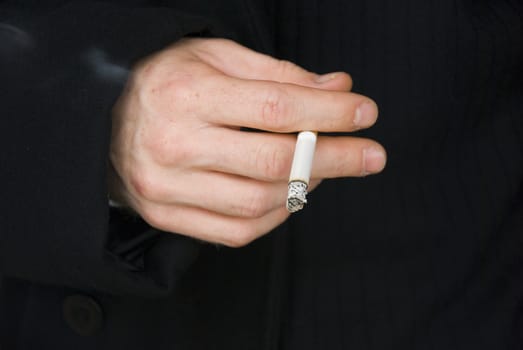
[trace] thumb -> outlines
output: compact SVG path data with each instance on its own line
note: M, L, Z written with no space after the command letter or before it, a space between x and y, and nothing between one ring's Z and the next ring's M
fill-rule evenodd
M259 53L229 40L223 39L190 39L195 40L193 48L195 54L202 60L216 69L230 76L243 79L272 81L286 83L327 90L338 91L349 91L352 87L352 79L347 73L341 72L337 72L320 75L310 72L299 66L289 61L283 60L279 60L267 55Z

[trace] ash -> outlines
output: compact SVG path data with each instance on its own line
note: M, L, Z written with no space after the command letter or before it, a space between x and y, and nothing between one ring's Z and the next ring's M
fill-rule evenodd
M307 194L307 189L308 185L301 181L291 181L288 185L288 191L287 204L286 206L288 211L292 213L296 212L302 209L307 202L306 196Z

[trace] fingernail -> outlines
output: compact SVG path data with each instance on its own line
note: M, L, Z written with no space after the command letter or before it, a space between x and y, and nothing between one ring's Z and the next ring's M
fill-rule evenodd
M315 77L314 81L319 84L323 84L328 82L334 79L338 76L338 73L327 73L329 74L320 75Z
M363 165L363 176L379 172L384 168L385 164L385 160L386 156L383 150L375 148L368 148L363 150L363 160L364 164Z
M376 121L377 117L377 110L373 102L366 101L361 104L356 110L354 119L353 121L354 125L363 127L372 125Z

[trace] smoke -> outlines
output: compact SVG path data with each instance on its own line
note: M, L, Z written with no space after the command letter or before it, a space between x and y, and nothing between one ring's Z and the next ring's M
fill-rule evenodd
M118 83L126 80L129 70L125 67L117 64L113 62L109 59L107 54L99 49L95 48L88 51L85 56L86 63L97 76L106 81Z
M5 59L10 59L14 58L23 53L26 52L34 47L34 42L30 35L21 29L9 24L4 23L0 23L0 58Z
M57 43L39 42L25 30L11 24L0 22L0 73L1 77L12 76L23 77L37 81L39 86L49 86L68 76L77 76L83 72L95 78L110 84L121 84L126 81L129 74L129 68L114 62L105 51L98 48L80 49L72 47L67 50L57 52L52 49Z

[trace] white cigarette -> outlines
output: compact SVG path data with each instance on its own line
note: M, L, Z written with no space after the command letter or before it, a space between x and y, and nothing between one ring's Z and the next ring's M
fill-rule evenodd
M307 202L306 197L310 179L317 137L316 133L311 131L302 131L298 135L288 185L287 210L292 213L301 210Z

